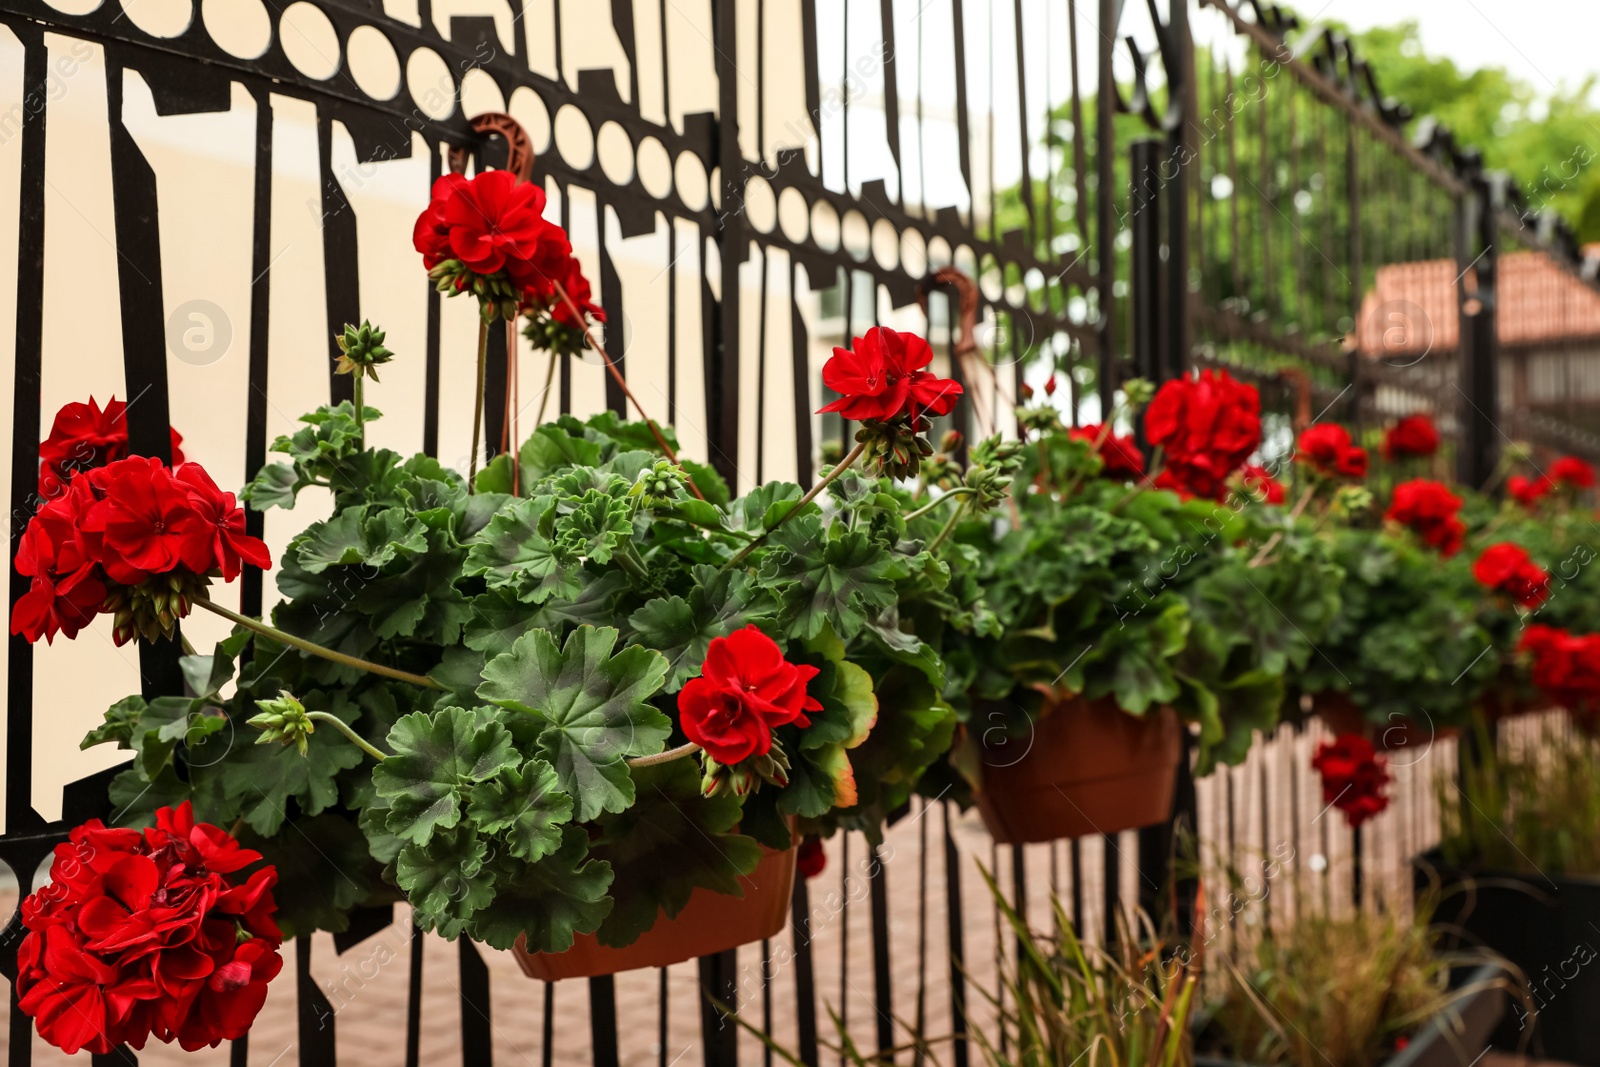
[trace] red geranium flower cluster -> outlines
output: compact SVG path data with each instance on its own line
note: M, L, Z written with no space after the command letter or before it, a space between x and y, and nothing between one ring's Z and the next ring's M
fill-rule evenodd
M1403 417L1386 431L1383 442L1383 451L1386 459L1392 461L1407 457L1425 457L1434 455L1440 443L1440 435L1432 420L1425 414L1416 414Z
M1386 517L1411 529L1419 535L1425 543L1436 549L1448 558L1460 549L1465 535L1465 525L1458 516L1463 501L1440 482L1424 479L1415 479L1398 485Z
M806 712L821 710L821 703L806 693L807 684L820 672L813 666L788 663L777 643L752 624L727 636L711 640L701 676L687 682L679 694L678 703L682 727L689 740L701 746L718 763L729 766L772 750L772 729L793 723L803 727L810 725Z
M907 415L914 422L924 414L939 416L949 414L963 390L960 384L925 370L933 358L931 346L920 336L875 326L862 337L855 338L850 349L836 348L821 372L826 387L842 395L836 400L820 408L819 412L837 412L847 420L890 422Z
M1564 456L1557 459L1551 466L1548 472L1548 479L1557 485L1575 490L1593 488L1596 483L1596 473L1591 465L1574 456Z
M1534 478L1522 475L1513 475L1507 481L1507 492L1516 502L1531 510L1536 507L1539 501L1554 489L1561 488L1577 491L1592 488L1596 485L1596 471L1590 464L1574 456L1563 456L1552 462L1547 473Z
M1532 679L1535 685L1554 701L1570 711L1587 715L1600 709L1600 634L1575 635L1561 629L1540 624L1527 626L1518 647L1520 651L1530 652L1532 659Z
M1252 386L1234 380L1226 371L1214 372L1207 368L1194 377L1173 378L1161 386L1145 413L1146 440L1163 449L1164 468L1156 483L1158 487L1173 489L1183 495L1222 500L1227 478L1244 463L1260 443L1259 392Z
M61 632L71 639L102 609L117 615L114 639L120 646L140 633L152 639L158 631L170 637L175 621L188 613L191 598L205 586L207 574L218 573L228 581L238 576L243 562L266 569L272 565L265 543L245 533L245 517L233 494L221 491L198 464L187 463L173 471L156 458L135 456L77 475L67 484L67 493L42 505L21 537L14 563L19 574L32 579L29 592L19 599L12 614L11 632L34 642Z
M1321 774L1324 804L1334 806L1344 813L1350 826L1356 828L1388 807L1388 798L1382 793L1391 778L1386 769L1386 760L1377 754L1372 742L1360 734L1341 734L1332 741L1319 744L1312 760L1312 767Z
M75 473L103 466L128 455L128 434L125 416L127 404L112 397L103 410L91 395L87 403L75 402L66 404L57 412L49 435L39 448L40 461L39 494L46 501L64 493L65 485ZM172 463L184 463L180 433L169 427Z
M1143 457L1132 436L1121 436L1108 431L1101 441L1102 424L1089 424L1070 430L1071 439L1088 441L1094 447L1103 464L1101 474L1106 477L1121 480L1140 478L1144 475Z
M1285 502L1285 491L1283 485L1264 467L1253 464L1245 464L1242 470L1243 484L1252 497L1259 502L1276 505Z
M1315 424L1302 431L1297 442L1296 461L1308 463L1321 473L1330 477L1363 478L1368 472L1368 454L1364 448L1354 445L1347 430L1338 424Z
M470 291L496 306L509 317L511 306L529 313L545 312L565 327L582 331L581 315L604 322L604 311L593 302L590 286L562 228L544 218L547 197L541 185L519 181L510 171L488 170L469 178L458 174L445 174L433 184L429 206L418 216L412 239L430 274L458 291ZM579 311L576 315L556 291L558 282Z
M1519 605L1530 609L1539 607L1549 596L1549 574L1535 563L1524 549L1512 542L1500 542L1485 549L1474 563L1473 573L1476 579L1489 589L1506 594Z
M16 990L21 1010L33 1018L43 1039L71 1055L83 1048L103 1056L122 1043L140 1050L150 1036L191 1051L243 1036L249 1029L282 962L278 952L283 937L274 922L276 869L265 865L246 878L231 877L263 858L217 827L195 822L190 802L157 811L154 829L107 828L97 819L78 827L54 851L50 884L22 901L21 918L27 932L18 951Z
M1538 503L1550 490L1554 486L1547 477L1532 478L1522 475L1512 475L1507 482L1508 493L1515 501L1530 510L1536 507Z

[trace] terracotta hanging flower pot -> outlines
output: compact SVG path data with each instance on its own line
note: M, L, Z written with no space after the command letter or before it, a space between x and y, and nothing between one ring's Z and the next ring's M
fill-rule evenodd
M785 926L789 913L796 867L796 847L780 851L765 849L762 860L751 874L742 878L743 897L736 897L697 887L681 912L674 918L658 917L657 923L630 945L618 948L603 946L593 934L577 936L571 949L560 953L529 953L520 937L512 952L527 976L546 981L609 975L636 969L664 967L776 936Z
M1004 844L1040 842L1095 833L1110 833L1161 823L1170 818L1181 744L1181 725L1171 708L1152 709L1142 718L1121 711L1112 700L1071 699L1046 702L1028 740L984 749L984 738L978 738L981 780L975 793L979 810L992 837ZM1020 757L1011 755L1019 744L1026 746Z
M1394 752L1408 750L1425 751L1433 741L1456 737L1460 732L1459 727L1438 725L1425 719L1418 720L1407 717L1391 716L1387 722L1380 723L1369 720L1345 692L1325 692L1314 695L1314 711L1334 735L1354 733L1367 737L1379 751Z

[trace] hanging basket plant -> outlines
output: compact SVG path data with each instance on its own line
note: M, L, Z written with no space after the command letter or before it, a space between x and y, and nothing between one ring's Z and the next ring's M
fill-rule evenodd
M487 330L522 319L546 357L593 347L631 400L626 383L589 332L599 317L563 231L543 219L543 191L502 171L441 178L414 236L436 286L479 302L478 415L467 476L424 454L408 458L370 443L368 389L400 354L370 322L342 331L336 370L353 378L353 398L306 414L242 494L252 509L293 508L307 494L331 500L331 512L292 538L276 563L281 601L261 620L212 600L213 584L274 563L237 503L192 462L126 455L111 442L45 459L52 492L23 537L17 565L33 581L12 622L30 640L73 637L102 612L113 615L116 641L149 641L179 659L188 692L120 700L83 744L113 744L134 757L110 784L111 835L191 819L196 842L236 841L252 886L277 884L275 923L250 921L265 946L236 985L234 961L213 960L226 989L250 988L250 1011L234 995L221 1026L201 1031L151 1024L158 1039L227 1039L248 1029L281 937L347 929L352 908L404 900L420 928L518 952L528 973L553 978L670 962L774 934L784 921L798 843L846 825L875 832L948 745L953 723L940 656L900 622L938 602L952 575L935 557L955 520L917 513L895 483L929 454L928 415L948 412L961 387L930 372L923 339L880 329L836 352L827 380L862 410L854 448L811 488L770 481L735 499L714 469L680 456L673 430L647 419L555 417L478 470ZM52 1041L100 1050L143 1033L121 1017L127 1002L98 963L83 970L84 994L116 1006L71 1035L51 1027L55 1012L37 990L25 1000ZM210 651L177 646L182 619L197 609L227 618L234 630ZM48 963L56 942L37 894L23 914ZM101 420L91 404L61 417L92 432ZM987 509L1004 494L1005 480L989 472Z

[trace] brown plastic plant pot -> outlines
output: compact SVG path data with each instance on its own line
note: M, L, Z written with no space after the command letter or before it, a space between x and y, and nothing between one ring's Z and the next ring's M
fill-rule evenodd
M1357 734L1367 737L1377 750L1386 752L1425 751L1433 741L1457 737L1461 731L1456 726L1437 726L1425 720L1420 722L1408 717L1392 716L1387 723L1376 723L1367 719L1345 692L1325 692L1314 695L1314 711L1334 735Z
M764 856L751 875L741 877L742 898L696 887L682 911L674 918L659 916L655 924L630 945L618 948L601 945L594 934L576 936L572 948L560 953L530 953L520 937L512 951L526 976L544 981L609 975L636 969L664 967L776 936L786 926L795 877L797 848L778 851L763 848Z
M1181 744L1181 725L1171 708L1152 709L1143 717L1122 712L1109 698L1095 701L1074 698L1047 703L1034 726L1031 742L1021 758L1008 761L1004 747L984 756L976 801L987 828L996 841L1003 844L1042 842L1094 833L1111 833L1165 822L1170 818Z

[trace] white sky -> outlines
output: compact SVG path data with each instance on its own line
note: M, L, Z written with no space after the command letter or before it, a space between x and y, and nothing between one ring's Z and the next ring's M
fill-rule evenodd
M1600 73L1600 5L1593 0L1325 0L1300 0L1301 12L1323 20L1337 19L1357 30L1414 19L1419 23L1422 43L1426 53L1448 57L1466 69L1501 66L1542 92L1554 92L1562 83L1573 89L1587 76Z

